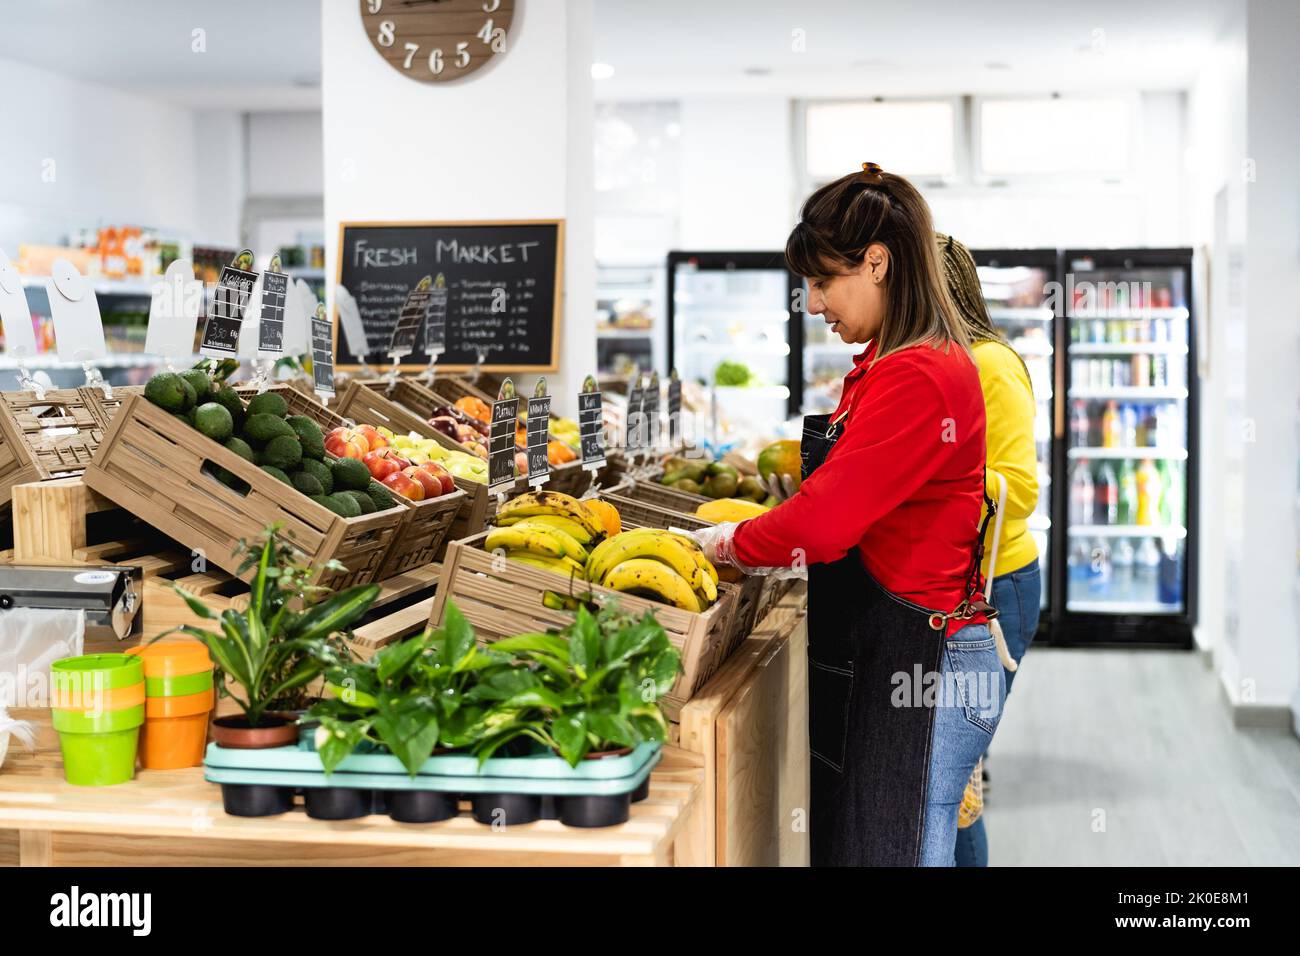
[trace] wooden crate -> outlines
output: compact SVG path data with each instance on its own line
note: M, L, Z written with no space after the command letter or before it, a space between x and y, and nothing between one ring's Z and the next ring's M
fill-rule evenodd
M440 559L445 551L445 544L461 511L474 508L474 503L466 500L478 494L483 486L457 480L457 490L451 494L417 502L395 494L394 498L406 509L406 514L379 569L378 578L385 578ZM365 423L374 426L387 424L360 415L351 419L343 413L343 409L327 409L311 396L289 384L276 384L267 389L284 397L291 415L300 415L315 421L326 432L336 427ZM258 392L253 386L242 386L235 389L246 401Z
M0 393L0 512L8 514L14 486L30 482L80 475L93 457L105 432L106 422L97 410L95 395L103 396L98 389L73 388L47 390L43 399L37 399L34 393L22 391Z
M347 568L343 572L318 571L318 583L335 589L375 580L408 512L404 507L346 519L313 501L138 395L127 395L84 476L85 484L181 543L203 552L207 561L235 575L243 558L235 552L239 539L256 540L268 525L280 524L280 534L314 566L335 558ZM245 494L228 487L203 469L206 464L225 468L250 487Z
M630 484L625 497L685 514L693 514L700 505L712 500L706 496L678 490L669 486L660 485L656 480L635 479Z
M482 550L487 531L450 545L429 621L441 625L447 601L452 600L474 627L480 641L490 642L520 633L561 629L573 620L572 613L547 609L542 603L543 592L575 593L588 590L587 582L573 582L560 574L501 558ZM634 613L652 610L681 655L684 671L664 700L664 710L671 718L692 695L714 673L734 647L741 589L721 582L718 600L704 613L689 612L659 602L590 584L591 593L615 600Z

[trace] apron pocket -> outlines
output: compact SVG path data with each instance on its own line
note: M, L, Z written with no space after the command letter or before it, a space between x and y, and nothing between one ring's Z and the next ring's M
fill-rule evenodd
M950 639L945 648L946 657L945 676L955 687L956 702L962 707L966 719L973 725L989 735L993 735L1000 719L1005 694L1003 673L993 638L963 641Z
M809 699L809 731L810 753L838 772L842 772L845 761L850 702L852 697L854 678L851 661L844 662L846 666L830 666L810 658L808 675Z

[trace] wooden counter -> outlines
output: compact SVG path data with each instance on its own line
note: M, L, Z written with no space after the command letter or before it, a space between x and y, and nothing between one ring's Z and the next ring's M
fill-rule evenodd
M64 782L58 752L10 753L0 774L0 865L125 866L224 865L605 866L699 865L703 863L702 762L700 756L669 746L651 777L650 796L634 805L626 824L600 829L575 829L550 821L497 829L473 821L465 804L459 817L436 824L400 824L378 815L351 821L324 821L308 818L301 808L278 817L238 818L223 813L219 786L204 781L201 768L173 771L139 771L134 782L103 788L75 787Z

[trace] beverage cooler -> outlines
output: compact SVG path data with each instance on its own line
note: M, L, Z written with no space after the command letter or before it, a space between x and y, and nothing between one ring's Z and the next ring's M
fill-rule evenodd
M1066 534L1057 536L1055 593L1062 596L1052 629L1053 643L1191 646L1195 612L1197 437L1195 328L1192 311L1192 253L1190 249L1068 250L1063 253L1060 298L1065 310L1066 360L1058 365L1066 399L1056 407L1057 485L1052 504Z
M1038 469L1039 502L1026 524L1038 547L1042 582L1040 634L1049 630L1055 604L1052 599L1053 541L1052 501L1054 445L1053 440L1054 408L1057 400L1055 376L1058 331L1054 311L1048 298L1057 275L1058 259L1057 250L972 250L989 317L1025 362L1035 397L1034 436Z
M715 386L718 415L739 427L768 434L774 425L800 413L802 398L802 329L795 311L795 291L802 283L787 270L782 252L671 252L668 257L667 333L668 369L660 369L661 375L676 367L681 378Z

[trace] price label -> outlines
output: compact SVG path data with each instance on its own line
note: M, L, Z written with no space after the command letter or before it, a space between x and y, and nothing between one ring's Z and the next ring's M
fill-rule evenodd
M432 277L425 275L407 296L393 331L388 351L391 358L396 361L413 352L425 324L430 303L432 299Z
M0 319L4 332L4 351L21 359L35 355L37 350L34 327L31 318L31 314L20 274L4 252L0 249Z
M675 368L671 374L668 389L668 414L669 436L670 445L676 449L682 438L681 425L681 381Z
M283 341L286 301L290 286L289 276L279 271L280 259L278 255L273 257L268 270L262 274L262 285L257 347L258 355L264 357L280 356L283 352Z
M644 407L646 435L645 448L652 450L658 447L661 435L660 406L660 385L658 372L652 374L649 386L644 395Z
M512 380L506 379L501 388L499 399L492 403L489 439L489 490L493 491L515 483L515 438L518 403Z
M178 259L169 264L162 279L153 286L146 337L145 350L149 354L170 357L190 356L193 352L195 331L203 300L204 288L202 281L195 280L191 263Z
M644 424L644 394L638 373L629 388L625 428L625 436L624 445L627 450L634 453L641 449L643 440Z
M549 424L551 397L545 394L546 382L544 377L539 379L533 397L528 399L526 424L528 479L530 485L540 485L548 479L550 468L548 454Z
M435 278L429 302L425 329L424 352L432 356L446 351L447 335L447 318L449 294L443 273L439 273Z
M251 250L243 250L235 259L233 264L222 268L214 294L214 303L205 323L200 351L201 355L219 357L236 355L244 315L257 275L252 269L253 256Z
M332 325L327 316L324 304L319 304L311 321L312 364L314 389L317 393L327 397L335 395L334 380L334 365Z
M584 390L578 395L578 416L582 461L583 466L599 466L606 461L603 440L603 401L601 391L597 388L594 377L588 375L584 382Z
M86 362L101 359L107 355L101 316L95 294L89 280L79 272L70 261L59 258L52 263L49 299L58 355L61 360Z

